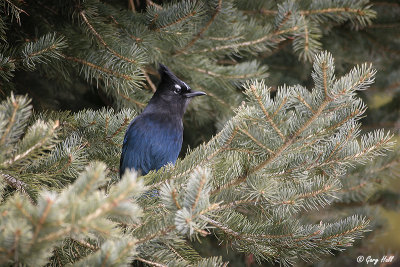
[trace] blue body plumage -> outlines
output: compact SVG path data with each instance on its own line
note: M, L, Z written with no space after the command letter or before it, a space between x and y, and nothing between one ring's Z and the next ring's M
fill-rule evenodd
M157 170L168 163L176 164L175 163L181 149L183 136L183 130L181 125L176 125L175 118L161 117L151 114L142 114L144 115L137 118L132 121L125 136L121 159L121 169L122 173L125 168L132 168L139 171L142 175L146 175L151 170Z
M183 126L182 119L187 106L192 97L206 94L202 92L192 91L188 85L179 79L164 65L160 64L159 72L161 76L161 80L156 91L146 107L141 114L134 119L130 124L125 135L123 145L120 162L120 176L122 176L126 169L133 169L137 171L142 175L146 175L150 170L157 170L169 163L175 164L181 149L183 138Z

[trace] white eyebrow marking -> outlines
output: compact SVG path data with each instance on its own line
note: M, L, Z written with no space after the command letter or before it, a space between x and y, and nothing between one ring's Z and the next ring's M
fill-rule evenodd
M177 89L181 89L181 86L177 84L175 84L175 88Z

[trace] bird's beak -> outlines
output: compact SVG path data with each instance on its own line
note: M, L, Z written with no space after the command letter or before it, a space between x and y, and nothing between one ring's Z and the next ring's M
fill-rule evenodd
M189 92L184 94L185 97L188 98L193 98L191 97L206 95L206 93L199 91L191 91Z

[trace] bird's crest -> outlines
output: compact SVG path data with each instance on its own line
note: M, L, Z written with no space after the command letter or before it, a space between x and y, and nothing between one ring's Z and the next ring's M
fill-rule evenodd
M187 99L197 96L204 95L206 95L206 93L197 91L192 91L192 89L183 81L176 77L174 73L164 65L160 63L159 66L159 71L161 78L161 80L156 92L157 93L168 90L178 95Z
M164 65L160 63L159 66L159 70L158 70L161 77L161 80L159 85L157 89L157 93L158 92L169 90L174 93L177 94L181 94L190 90L190 87L184 82L177 77L169 68Z
M161 77L161 80L168 79L169 79L173 80L178 79L175 75L169 68L164 65L160 63L159 65L159 69L158 70Z

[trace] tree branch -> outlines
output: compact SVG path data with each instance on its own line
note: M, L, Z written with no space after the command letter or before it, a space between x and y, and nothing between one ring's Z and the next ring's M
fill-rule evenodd
M276 36L286 34L292 32L293 32L299 29L299 26L295 26L293 27L288 29L272 32L274 33L268 34L258 39L253 40L240 43L237 43L209 48L204 49L191 52L191 54L202 53L211 52L229 49L236 49L242 47L254 45L263 42Z
M220 11L221 9L222 4L222 0L219 0L218 7L217 7L215 12L211 18L207 23L196 35L186 46L176 52L175 55L178 55L185 52L186 50L195 44L195 43L204 33L211 25Z
M94 28L88 20L83 10L79 13L80 14L86 24L99 41L107 50L117 57L122 59L133 64L136 64L137 62L136 60L128 58L118 53L107 44L101 36Z

